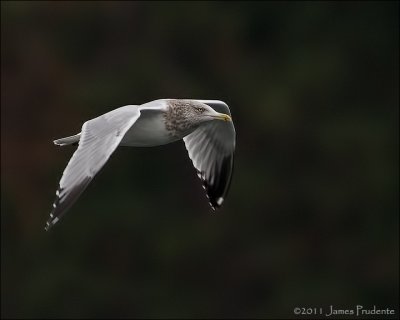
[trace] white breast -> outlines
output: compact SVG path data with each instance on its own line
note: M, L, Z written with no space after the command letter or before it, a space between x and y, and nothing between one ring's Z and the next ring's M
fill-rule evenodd
M173 136L166 130L164 121L164 117L163 113L159 110L143 110L140 117L138 119L134 124L127 132L120 144L122 146L148 147L161 145L170 143L179 139Z

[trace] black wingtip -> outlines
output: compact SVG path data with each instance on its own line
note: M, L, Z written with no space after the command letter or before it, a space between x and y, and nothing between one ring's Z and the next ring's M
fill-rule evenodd
M46 222L46 224L44 228L44 229L47 233L50 229L51 227L51 224L48 222Z
M60 201L60 194L62 191L64 189L59 186L56 192L56 198L53 204L53 208L50 214L50 218L47 221L45 227L44 226L45 231L49 231L59 220L60 219L58 215L57 217L54 213Z
M211 201L210 197L207 196L209 200L209 203L213 211L216 211L221 208L224 201L224 198L222 197L218 197L218 199L214 199L214 197Z
M49 220L46 222L45 231L48 231L53 228L55 224L59 221L59 218L55 217L53 217L51 216Z
M59 217L54 216L53 214L54 210L50 213L50 218L47 220L46 225L44 229L46 230L44 231L48 231L60 220Z

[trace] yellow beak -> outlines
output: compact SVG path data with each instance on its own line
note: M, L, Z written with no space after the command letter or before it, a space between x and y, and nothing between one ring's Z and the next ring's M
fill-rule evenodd
M213 116L215 119L226 121L232 121L231 117L230 116L226 114L218 113L217 115Z

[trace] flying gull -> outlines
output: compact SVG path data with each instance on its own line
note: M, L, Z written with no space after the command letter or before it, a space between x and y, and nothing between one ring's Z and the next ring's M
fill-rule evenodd
M118 108L88 121L83 124L81 132L76 135L55 140L54 144L61 146L79 144L64 171L58 188L50 217L46 224L45 231L54 226L79 197L94 177L104 165L118 146L148 147L162 145L183 139L190 158L205 189L211 206L215 210L221 206L227 194L230 185L233 167L235 144L235 131L229 108L226 103L218 100L161 99L140 105L129 105Z

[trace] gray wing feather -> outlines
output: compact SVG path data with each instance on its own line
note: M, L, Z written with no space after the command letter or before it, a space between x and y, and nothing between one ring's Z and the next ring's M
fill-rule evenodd
M210 204L213 209L219 208L222 204L229 190L233 170L234 160L234 154L236 139L236 133L232 122L212 121L201 126L192 133L183 138L188 154L194 165L206 191ZM215 100L197 100L207 104L218 112L231 115L229 108L224 102Z
M73 155L64 171L60 181L50 218L46 224L46 230L50 229L72 205L82 193L97 173L104 165L115 150L129 128L133 125L140 115L140 107L131 105L116 109L110 112L96 118L88 121L83 124L78 148Z

